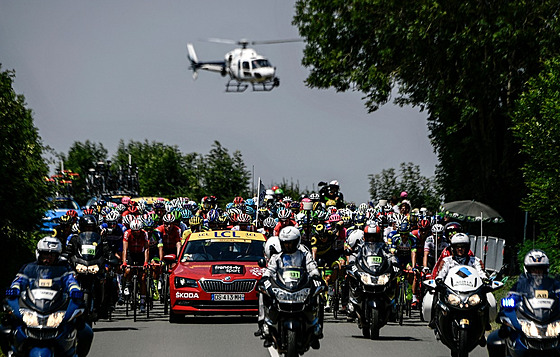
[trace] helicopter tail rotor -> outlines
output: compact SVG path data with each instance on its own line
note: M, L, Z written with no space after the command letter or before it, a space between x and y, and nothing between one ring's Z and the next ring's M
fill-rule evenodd
M198 74L199 62L195 51L192 43L187 43L187 55L189 60L191 64L190 69L194 70L193 71L193 79L196 80L198 76Z

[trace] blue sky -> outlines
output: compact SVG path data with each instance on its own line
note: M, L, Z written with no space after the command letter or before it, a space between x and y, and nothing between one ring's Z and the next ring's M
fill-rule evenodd
M258 53L266 56L277 68L281 86L268 93L224 93L226 79L215 73L202 72L194 82L186 56L186 42L193 42L200 60L221 60L233 46L200 41L207 38L263 40L289 39L298 37L297 29L291 24L295 2L283 0L237 1L72 1L68 0L28 1L0 0L0 61L3 70L16 70L15 90L25 96L45 145L66 153L74 141L101 142L113 155L120 139L157 141L176 146L184 153L197 152L206 155L215 139L231 151L240 150L249 169L267 185L285 178L310 189L320 181L338 179L346 199L359 203L369 199L367 176L409 161L420 166L423 176L433 176L437 160L429 141L425 115L414 108L388 105L369 115L359 92L342 93L308 88L303 83L309 71L301 65L303 43L293 43L253 46Z

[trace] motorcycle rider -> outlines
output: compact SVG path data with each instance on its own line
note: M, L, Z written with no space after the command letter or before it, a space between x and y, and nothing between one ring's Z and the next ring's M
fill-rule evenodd
M299 230L295 227L289 226L282 229L278 237L280 241L281 252L277 254L272 255L268 263L267 268L262 278L259 283L265 285L268 280L276 276L278 269L294 261L300 261L305 262L305 266L310 278L315 280L321 284L324 284L320 275L317 264L313 258L310 251L305 247L300 245L301 237ZM322 338L322 327L319 323L319 331L316 332L317 338L313 340L311 347L317 350L320 346L319 339ZM272 346L272 341L271 336L261 333L265 339L264 346L267 348ZM269 299L264 299L263 304L271 304ZM266 310L273 307L268 305Z
M29 276L37 276L44 279L52 279L61 278L62 286L57 287L66 291L72 299L81 301L83 294L71 268L66 261L60 259L62 251L62 244L57 238L51 237L45 237L38 242L36 250L36 261L24 265L20 270L16 276L10 287L9 299L14 299L19 297L21 292L26 290L30 283ZM76 325L78 342L76 352L79 357L86 356L90 349L93 338L93 331L83 318L79 318ZM8 356L9 343L7 335L0 333L0 346L4 354ZM6 331L5 326L0 326L0 331Z
M539 249L533 249L526 254L524 258L524 271L520 275L518 280L507 294L506 297L518 296L528 291L532 291L543 288L547 291L552 291L560 295L560 281L548 275L548 271L550 263L548 257L545 252ZM500 355L504 355L504 350L505 346L501 340L500 335L503 336L508 333L507 329L501 328L490 333L488 337L488 343L487 348L490 356ZM499 315L504 314L501 311Z

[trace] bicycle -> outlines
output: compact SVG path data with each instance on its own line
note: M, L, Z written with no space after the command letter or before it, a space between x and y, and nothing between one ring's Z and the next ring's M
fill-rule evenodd
M164 313L166 316L169 312L170 302L170 283L169 278L172 270L172 266L176 261L176 256L173 254L164 256L164 261L162 265L161 284L162 286L160 296L160 302L162 302L164 306Z
M126 267L130 269L132 274L130 288L132 289L126 297L125 299L126 309L125 307L126 315L128 317L129 306L133 313L133 319L135 323L137 320L137 312L139 303L141 287L141 283L142 283L141 279L138 279L138 272L140 269L144 270L144 266L130 266L130 265Z
M338 315L340 310L340 306L344 304L344 298L343 293L346 287L346 271L347 265L342 265L341 270L337 264L334 268L337 272L337 277L334 281L334 290L332 295L330 298L331 307L333 314L334 319L338 319Z

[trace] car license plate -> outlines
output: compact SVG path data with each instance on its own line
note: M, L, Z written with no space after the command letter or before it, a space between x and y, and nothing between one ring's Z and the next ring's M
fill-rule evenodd
M245 294L212 294L212 300L215 301L243 301L245 296L243 295Z

